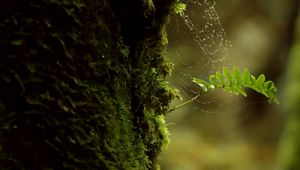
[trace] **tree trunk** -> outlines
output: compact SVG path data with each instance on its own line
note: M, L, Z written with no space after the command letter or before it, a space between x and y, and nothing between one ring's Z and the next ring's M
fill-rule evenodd
M170 64L165 61L164 57L167 40L165 30L165 26L169 16L178 0L122 0L26 0L22 1L12 0L1 0L0 13L0 169L98 169L155 169L157 165L156 160L162 148L168 142L168 132L165 126L163 114L168 110L168 105L174 94L165 81L165 77L170 73Z

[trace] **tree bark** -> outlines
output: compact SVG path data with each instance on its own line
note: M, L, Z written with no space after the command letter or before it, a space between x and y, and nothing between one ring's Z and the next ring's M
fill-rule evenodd
M178 0L127 0L123 1L113 0L30 0L19 1L15 0L1 0L0 13L0 169L108 169L154 169L158 167L156 161L159 154L168 141L168 133L164 121L164 114L168 109L168 105L174 94L164 79L170 72L170 64L164 59L167 40L165 30L165 26L172 11Z

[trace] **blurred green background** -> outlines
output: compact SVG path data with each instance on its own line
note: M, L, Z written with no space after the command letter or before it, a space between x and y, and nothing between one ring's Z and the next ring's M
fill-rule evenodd
M300 52L299 41L300 21L297 22L299 4L298 0L218 0L214 1L204 0L191 0L183 2L188 5L184 16L173 15L168 30L169 40L168 59L175 64L173 73L169 81L172 86L180 90L184 101L176 100L171 104L175 106L193 97L199 88L191 82L191 77L204 78L225 66L231 67L248 68L254 76L263 73L277 85L280 105L270 105L263 96L250 91L247 98L231 95L220 90L200 97L200 99L182 108L168 114L167 121L171 134L171 142L163 154L161 161L161 170L295 170L300 169L300 134L300 77Z

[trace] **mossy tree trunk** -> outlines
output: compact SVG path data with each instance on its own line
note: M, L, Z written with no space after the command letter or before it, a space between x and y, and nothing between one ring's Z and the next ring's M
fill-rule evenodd
M167 141L167 132L165 127L163 114L168 110L168 104L174 95L165 81L165 77L169 74L170 66L164 59L167 40L165 30L165 26L169 16L177 2L176 0L127 0L123 1L113 0L1 0L0 9L0 169L131 169L156 169L156 159Z

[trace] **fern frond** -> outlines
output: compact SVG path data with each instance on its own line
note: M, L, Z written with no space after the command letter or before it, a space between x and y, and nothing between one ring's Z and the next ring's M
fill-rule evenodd
M252 89L261 94L262 94L268 98L268 102L270 103L274 103L279 104L279 101L277 95L276 97L277 89L275 85L272 81L265 81L265 76L264 74L260 74L257 78L254 76L250 74L249 70L245 68L242 73L238 68L234 67L231 73L228 68L224 67L223 69L223 73L217 72L213 75L209 75L209 81L201 80L203 79L193 78L193 82L197 83L202 89L203 93L204 92L212 91L218 88L220 88L228 92L233 93L236 95L242 94L246 98L247 94L244 89L244 88L248 88Z

